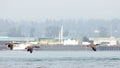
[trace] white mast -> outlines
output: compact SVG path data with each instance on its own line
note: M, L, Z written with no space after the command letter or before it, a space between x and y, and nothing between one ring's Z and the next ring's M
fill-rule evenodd
M63 40L63 26L61 26L61 40Z
M62 25L59 33L59 42L62 43L63 39L63 27Z
M111 22L110 24L110 37L113 37L112 31L113 33L113 27Z

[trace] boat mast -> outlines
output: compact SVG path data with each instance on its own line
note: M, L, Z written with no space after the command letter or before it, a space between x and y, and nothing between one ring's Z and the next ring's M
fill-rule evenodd
M113 37L113 33L112 35L113 31L113 27L111 22L110 24L110 37Z
M63 39L63 27L62 25L59 33L59 39L60 45L62 43Z

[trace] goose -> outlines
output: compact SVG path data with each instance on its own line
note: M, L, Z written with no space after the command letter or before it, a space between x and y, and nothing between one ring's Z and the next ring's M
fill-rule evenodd
M29 44L28 42L28 44L20 45L20 43L19 43L8 42L4 44L8 46L9 49L10 47L10 50L15 50L13 49L17 46L23 46L22 49L27 49L28 52L32 53L33 52L33 48L40 48L40 46L33 46L33 44Z

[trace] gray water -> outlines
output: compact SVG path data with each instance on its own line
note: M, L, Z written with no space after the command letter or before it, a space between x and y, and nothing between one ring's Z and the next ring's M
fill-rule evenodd
M0 68L120 68L120 52L118 51L99 51L95 52L91 51L34 51L32 54L28 52L24 51L0 51Z

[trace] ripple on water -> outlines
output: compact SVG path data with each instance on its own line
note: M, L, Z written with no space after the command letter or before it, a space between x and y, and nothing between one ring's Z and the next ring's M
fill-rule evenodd
M54 51L50 52L46 51L41 52L37 51L32 54L28 53L29 52L19 51L12 51L10 52L6 51L2 52L1 50L0 57L0 68L120 68L120 52L79 52L75 51L69 52L70 51L64 52L65 51L61 52L52 52Z

